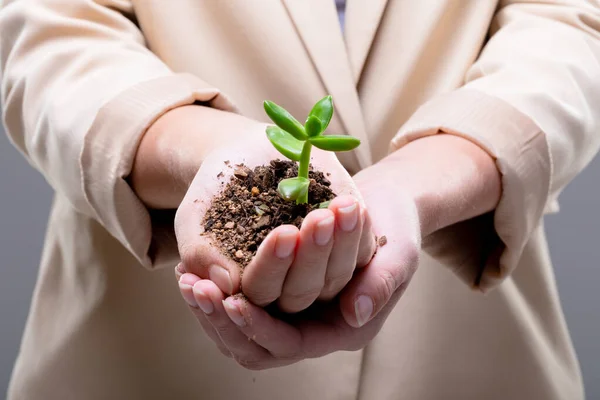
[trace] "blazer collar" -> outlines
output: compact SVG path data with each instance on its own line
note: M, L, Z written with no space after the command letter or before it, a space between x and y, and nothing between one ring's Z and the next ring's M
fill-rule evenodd
M340 28L334 0L282 0L311 59L320 75L327 92L333 96L336 110L345 128L347 133L360 139L363 143L354 151L361 168L372 164L372 158L357 90L357 83L388 0L347 0L346 23L346 34L349 41L345 41ZM347 52L346 46L352 51Z
M372 44L385 11L388 0L347 0L345 20L345 32L346 44L354 80L358 84L363 69L369 54Z

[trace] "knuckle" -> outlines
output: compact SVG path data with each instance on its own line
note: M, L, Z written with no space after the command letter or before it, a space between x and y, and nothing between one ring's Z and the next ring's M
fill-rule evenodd
M401 281L400 277L399 268L394 268L389 270L385 269L381 270L377 275L381 282L378 286L379 296L386 301L390 298L398 287Z
M321 288L309 288L299 292L284 292L280 298L281 306L289 310L298 311L303 308L307 307L316 299L317 299L321 292Z
M290 292L284 293L285 298L293 302L308 302L312 301L317 297L320 292L320 288L309 288L299 292L293 293L295 292L289 293Z
M325 291L331 290L335 290L345 286L351 279L352 275L352 272L349 273L347 272L342 273L326 277L324 287Z
M321 293L321 297L327 297L334 296L350 281L352 277L352 273L342 273L344 274L339 274L331 276L326 277L323 289Z
M260 288L249 287L245 285L244 288L244 294L255 304L259 306L267 305L273 302L278 299L282 292L274 292L268 293L265 289L259 290Z
M409 246L403 250L403 261L392 267L379 270L377 275L382 282L379 286L380 294L383 298L387 300L393 295L395 291L411 278L417 268L420 256L420 252L418 246Z

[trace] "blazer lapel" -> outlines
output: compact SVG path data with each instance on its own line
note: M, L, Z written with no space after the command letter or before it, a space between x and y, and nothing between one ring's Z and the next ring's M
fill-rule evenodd
M347 0L345 30L346 44L354 81L358 83L367 58L387 4L389 0Z
M354 151L361 167L366 167L372 163L368 139L366 133L356 86L351 70L343 36L340 29L334 0L282 0L319 74L328 93L333 95L336 111L345 128L347 133L360 139L363 143Z

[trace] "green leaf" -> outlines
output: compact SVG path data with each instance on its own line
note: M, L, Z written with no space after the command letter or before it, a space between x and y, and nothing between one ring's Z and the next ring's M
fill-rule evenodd
M331 200L330 200L328 201L327 201L319 203L318 208L321 209L327 209L329 206L331 202Z
M284 199L289 201L296 200L308 192L310 182L308 179L301 177L292 178L281 180L278 186L278 191Z
M276 126L270 126L266 128L267 137L278 151L286 157L294 161L300 161L303 146L303 142L296 139L286 131Z
M310 112L308 117L313 116L319 119L322 127L321 132L325 131L329 124L333 114L334 109L333 105L333 101L331 96L326 96L315 104Z
M349 151L354 149L360 145L360 140L356 138L350 136L342 135L329 135L325 136L321 136L310 138L309 141L316 147L323 150L332 151Z
M267 114L274 123L282 129L286 131L299 140L306 140L307 138L303 125L299 122L286 110L280 106L270 101L264 101L264 108Z
M317 117L313 116L309 116L306 122L305 126L305 130L306 132L309 137L314 137L320 135L322 132L322 126L321 122Z

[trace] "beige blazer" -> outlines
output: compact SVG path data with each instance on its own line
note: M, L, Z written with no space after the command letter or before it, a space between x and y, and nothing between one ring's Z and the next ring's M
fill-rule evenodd
M12 142L57 191L30 315L8 394L10 400L179 399L553 399L576 400L584 397L580 372L560 305L542 223L543 213L556 211L559 192L592 159L600 144L600 6L598 0L348 0L345 36L340 31L333 0L5 0L0 15L0 51L4 121ZM408 290L377 337L363 351L338 353L283 368L258 372L246 370L221 355L201 331L179 295L172 269L178 261L175 246L151 246L153 234L149 215L126 182L138 142L148 126L168 109L197 101L266 121L260 102L270 98L298 115L305 115L316 99L333 94L337 109L330 131L352 134L368 144L339 157L351 173L360 170L411 140L445 131L475 142L494 156L503 177L503 195L496 212L441 231L426 240L421 266Z

